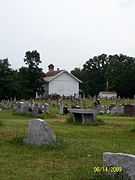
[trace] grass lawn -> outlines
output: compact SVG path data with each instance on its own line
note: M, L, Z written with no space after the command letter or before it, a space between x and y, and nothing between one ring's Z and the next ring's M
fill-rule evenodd
M37 147L28 145L24 145L22 142L23 137L26 135L28 122L30 118L22 116L14 115L10 112L6 111L4 112L0 112L0 180L85 180L92 179L93 169L94 166L102 166L102 156L103 152L121 152L126 153L135 154L135 118L121 117L103 116L99 116L99 118L105 121L105 125L95 126L88 126L74 125L66 123L64 118L52 119L47 119L49 124L54 130L57 136L58 142L55 146L47 146Z

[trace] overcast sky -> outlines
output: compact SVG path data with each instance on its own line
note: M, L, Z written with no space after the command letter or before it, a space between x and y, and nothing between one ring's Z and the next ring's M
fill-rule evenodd
M26 50L38 50L41 56L42 64L42 68L46 71L48 64L53 63L57 69L58 66L62 69L72 70L75 67L81 67L89 58L102 53L112 54L119 53L135 56L135 0L0 0L0 59L8 57L12 67L16 69L23 65L23 60Z

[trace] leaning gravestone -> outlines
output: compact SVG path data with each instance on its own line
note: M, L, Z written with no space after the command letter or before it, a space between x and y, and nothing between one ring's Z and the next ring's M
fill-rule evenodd
M135 155L120 153L116 153L107 152L103 153L103 160L104 166L108 166L109 167L113 166L116 167L120 167L124 170L127 175L131 180L135 180Z
M48 123L45 121L41 119L34 119L36 120L32 120L29 122L28 133L27 137L28 138L24 139L24 143L28 144L39 145L50 144L54 144L56 141L56 137L52 129L48 127Z

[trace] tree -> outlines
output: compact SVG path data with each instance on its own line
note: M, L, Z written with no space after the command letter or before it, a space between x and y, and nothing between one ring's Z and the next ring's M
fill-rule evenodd
M106 87L106 80L105 73L109 63L109 60L106 54L102 54L102 55L91 58L84 64L82 69L80 70L76 68L71 72L83 81L83 85L82 83L81 88L86 95L91 95L93 96L98 94L99 92L100 91L105 89Z
M14 76L15 78L15 74L16 72L10 68L10 63L9 65L8 59L1 59L0 62L0 99L5 99L14 98L16 96L17 92L17 86Z
M84 91L86 95L96 95L101 91L108 90L117 92L119 96L124 97L133 97L135 93L135 58L120 54L121 55L111 55L107 56L106 54L102 54L102 55L91 58L84 64L82 69L81 70L76 68L72 71L74 75L75 75L83 81L83 83L81 87L83 91Z
M26 98L34 98L36 95L36 91L39 94L43 94L44 88L43 90L43 86L44 82L42 78L43 74L41 67L40 69L39 66L40 62L41 64L40 55L36 50L33 51L27 51L25 54L25 56L24 61L27 66L28 64L28 67L21 67L19 70L19 75L21 86L23 89L21 95L22 96Z
M40 68L38 67L41 62L40 58L40 54L36 51L38 50L35 50L31 51L27 51L25 54L25 56L24 61L27 66L28 64L29 69L31 69L36 68L34 69L38 68L36 69Z
M111 55L109 56L110 62L110 64L107 71L106 72L106 76L108 79L109 85L109 89L111 90L115 90L118 94L119 96L124 97L133 97L135 93L135 84L134 86L135 78L135 58L120 54L121 55Z

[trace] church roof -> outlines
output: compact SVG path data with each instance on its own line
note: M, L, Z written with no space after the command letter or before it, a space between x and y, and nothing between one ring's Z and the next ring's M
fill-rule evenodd
M59 70L55 71L49 71L45 74L45 78L46 77L54 76L61 72L63 70Z
M55 79L59 76L63 74L64 73L66 73L70 76L77 81L81 83L83 81L80 80L72 74L64 70L60 70L58 71L50 71L46 73L44 78L43 79L47 82L49 82Z

